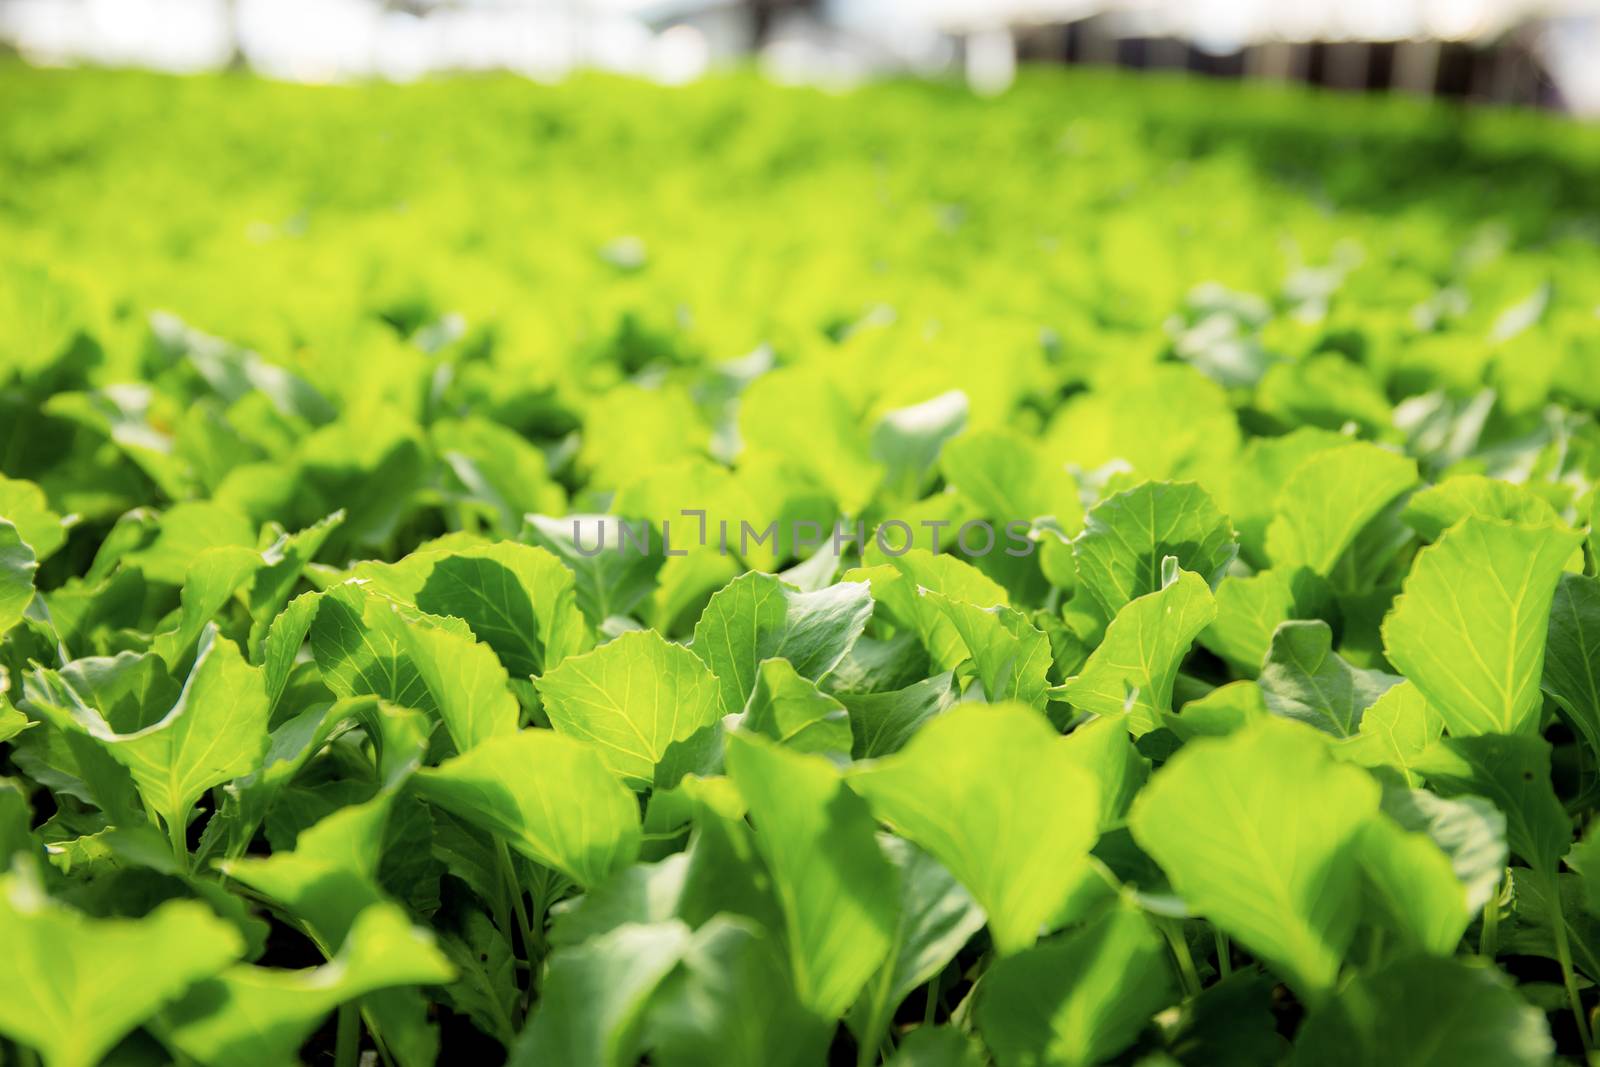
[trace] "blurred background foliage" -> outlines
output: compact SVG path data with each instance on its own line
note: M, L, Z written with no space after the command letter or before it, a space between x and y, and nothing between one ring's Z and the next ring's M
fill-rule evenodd
M390 86L303 87L232 75L190 77L0 66L0 435L0 472L40 483L57 509L78 514L83 552L127 509L154 499L209 498L258 522L305 526L343 504L354 512L328 553L387 546L465 526L515 537L523 513L616 508L658 519L716 483L757 514L852 515L877 476L869 430L886 414L960 388L970 430L1005 429L1043 441L1052 460L1085 473L1120 455L1148 478L1226 474L1246 433L1275 433L1306 423L1405 445L1437 470L1460 464L1517 479L1571 480L1557 506L1574 506L1597 438L1587 410L1600 405L1598 132L1551 116L1153 76L1028 69L1004 98L984 98L953 82L890 80L844 96L733 73L670 89L591 73L550 87L495 74Z

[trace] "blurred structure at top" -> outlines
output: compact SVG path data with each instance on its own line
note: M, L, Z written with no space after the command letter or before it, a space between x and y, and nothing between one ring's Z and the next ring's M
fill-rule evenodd
M547 80L577 68L597 68L680 82L752 54L777 79L840 86L881 74L962 72L978 91L997 92L1010 83L1019 61L1084 63L1302 81L1344 89L1387 89L1565 109L1600 116L1600 0L0 0L0 38L34 63L86 62L191 71L245 65L276 79L327 81L374 76L405 81L434 71L504 69Z

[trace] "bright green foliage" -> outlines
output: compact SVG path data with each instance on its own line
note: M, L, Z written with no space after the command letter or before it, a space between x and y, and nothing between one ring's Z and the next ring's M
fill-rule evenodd
M1563 574L1559 580L1552 600L1543 672L1542 689L1560 708L1588 745L1592 753L1600 753L1600 580L1576 574Z
M1082 522L1082 507L1075 482L1067 472L1064 463L1052 464L1049 454L1029 437L1000 430L982 430L958 436L943 448L941 464L945 478L971 500L985 517L1003 522L1048 517L1054 519L1061 529L1074 534Z
M0 519L0 636L20 621L29 604L34 598L33 574L38 567L33 549L21 538L16 527Z
M1446 532L1437 543L1419 552L1401 595L1383 626L1384 647L1391 661L1420 689L1456 734L1531 732L1537 727L1544 648L1552 599L1564 563L1581 541L1580 535L1554 526L1532 527L1469 517Z
M1359 847L1363 869L1391 923L1402 937L1437 955L1451 955L1471 919L1495 893L1506 862L1505 817L1482 797L1469 796L1454 800L1443 799L1425 790L1386 789L1382 803L1386 818L1374 819L1365 829Z
M1325 621L1286 621L1276 629L1258 681L1269 712L1310 725L1339 738L1356 736L1365 711L1402 679L1384 672L1353 667L1332 650L1332 633Z
M745 729L771 738L801 752L849 754L852 744L849 712L836 698L820 691L814 683L798 674L791 662L782 658L762 660L757 669L755 684L741 723Z
M1457 522L1469 517L1495 519L1535 526L1556 524L1561 519L1549 502L1525 487L1479 475L1462 475L1450 478L1416 493L1407 502L1401 517L1422 539L1431 543Z
M1419 784L1419 776L1415 769L1416 762L1439 738L1443 729L1443 720L1411 681L1403 681L1388 688L1361 715L1359 732L1339 752L1365 766L1391 768L1400 773L1408 785Z
M828 1032L827 1024L801 1006L795 996L782 951L776 937L748 919L723 914L702 926L684 951L679 970L664 983L651 1005L648 1026L652 1061L667 1067L693 1067L712 1062L736 1067L797 1067L819 1061Z
M0 515L12 524L21 540L30 546L38 560L47 559L57 551L65 541L69 522L50 508L46 494L36 485L27 481L0 476Z
M936 978L985 924L985 914L971 895L939 861L901 837L881 835L879 841L898 871L901 898L893 951L866 986L848 1018L852 1030L864 1044L885 1029L894 1010L914 989Z
M538 681L551 723L556 731L594 744L606 766L637 790L649 787L670 748L714 724L720 716L715 678L693 653L650 632L626 634L585 655L569 658Z
M850 778L851 787L867 798L877 816L942 862L984 908L997 949L1004 954L1032 945L1045 921L1055 914L1075 873L1072 860L1084 854L1095 840L1099 808L1098 783L1082 769L1038 712L1015 704L990 707L966 704L925 725L901 753L865 767ZM1008 773L999 777L989 772L998 760L1007 763ZM1036 820L1028 813L1048 810L1049 820Z
M297 1048L331 1009L357 996L390 986L443 983L454 977L454 970L433 944L431 936L413 927L399 907L377 903L357 917L339 953L324 966L300 971L286 971L240 964L197 984L165 1013L160 1028L165 1041L201 1063L248 1062L271 1064L294 1063Z
M127 1033L195 983L221 971L244 950L238 933L196 901L170 901L141 918L93 919L52 901L25 869L0 879L0 930L7 946L8 964L0 978L0 1033L38 1049L49 1067L93 1067Z
M691 931L682 923L674 921L652 925L624 925L578 947L562 950L552 956L541 1008L513 1052L510 1062L518 1067L555 1063L592 1064L596 1067L625 1067L638 1061L637 1032L652 994L679 962L691 942Z
M1020 613L1002 605L982 608L929 591L922 594L942 611L969 652L983 694L990 701L1016 700L1042 710L1046 699L1051 651L1048 639Z
M1072 542L1079 584L1109 620L1135 599L1163 588L1163 562L1168 556L1177 559L1180 567L1213 582L1220 577L1236 552L1232 526L1199 484L1151 482L1108 498L1089 511L1083 532Z
M951 617L940 606L941 601L924 594L929 593L976 608L1008 606L1007 592L975 567L949 555L934 555L919 547L877 562L881 554L869 547L864 559L877 565L846 573L845 580L868 579L875 604L892 623L917 637L933 663L942 668L953 668L972 654Z
M983 1067L1591 1063L1600 1004L1600 385L1597 133L1551 117L1223 84L1025 70L1004 98L895 79L839 94L779 87L737 71L671 90L590 74L556 86L497 76L333 88L22 66L0 61L0 1051L4 1064L545 1064L561 1067Z
M595 746L545 730L526 730L486 742L470 752L418 773L414 786L425 799L500 838L530 858L558 870L584 887L599 884L612 872L627 866L639 852L639 819L635 800L606 766Z
M1230 738L1192 742L1157 773L1135 803L1130 822L1136 838L1172 878L1174 887L1192 907L1254 951L1273 961L1301 995L1317 1000L1332 986L1361 916L1361 886L1354 860L1358 838L1377 808L1379 788L1365 773L1332 760L1327 744L1306 726L1269 720L1251 726Z
M1179 667L1193 640L1215 617L1215 604L1207 584L1195 573L1180 572L1174 581L1158 591L1146 594L1123 607L1107 628L1104 637L1078 675L1066 682L1065 697L1077 708L1099 715L1125 717L1129 730L1137 736L1159 727L1163 714L1171 711L1172 694Z
M1362 529L1389 502L1416 482L1417 472L1415 461L1369 444L1357 443L1315 453L1296 467L1278 494L1275 517L1267 530L1267 550L1275 568L1307 567L1317 574L1328 574Z
M507 542L414 552L395 564L357 566L355 574L370 581L375 589L432 615L456 617L466 622L475 638L490 647L513 677L524 678L544 672L583 647L588 638L576 605L574 575L549 553L534 547Z
M1116 907L1081 930L1001 961L990 975L978 1008L979 1027L1001 1066L1046 1063L1087 1067L1104 1061L1130 1044L1150 1016L1173 998L1174 981L1161 942L1147 919L1132 909Z
M1335 611L1331 590L1322 578L1307 568L1284 569L1274 568L1247 577L1229 576L1218 585L1215 592L1217 614L1215 620L1199 638L1201 643L1227 661L1232 668L1243 676L1253 676L1261 670L1279 624L1296 619L1319 619Z
M895 872L877 844L866 806L847 789L841 776L819 757L790 754L767 742L735 734L728 739L728 769L749 807L783 914L796 991L802 1003L824 1017L841 1015L890 952L899 904Z
M1549 1062L1553 1044L1539 1012L1522 1000L1494 970L1469 960L1400 959L1368 977L1359 978L1325 1008L1313 1014L1296 1046L1295 1067L1408 1063L1445 1063L1465 1067L1532 1067Z
M734 580L712 597L694 630L693 649L717 677L723 712L729 714L742 710L754 689L757 669L762 660L775 657L786 659L800 676L817 682L834 669L860 635L873 609L867 584L858 582L841 583L812 593L800 592L767 575L751 573Z

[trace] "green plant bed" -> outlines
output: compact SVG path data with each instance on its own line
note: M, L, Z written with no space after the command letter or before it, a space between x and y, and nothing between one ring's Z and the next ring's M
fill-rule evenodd
M0 65L0 945L0 1059L7 1063L697 1065L1486 1064L1584 1063L1600 975L1600 607L1593 482L1600 469L1600 133L1549 117L1180 80L1030 71L998 100L937 83L886 83L832 96L733 73L674 90L591 76L550 88L499 77L327 88Z

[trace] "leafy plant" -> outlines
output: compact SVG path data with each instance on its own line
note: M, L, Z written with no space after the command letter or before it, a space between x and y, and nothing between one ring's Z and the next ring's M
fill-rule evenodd
M1526 115L1032 71L1000 102L941 85L888 83L833 97L730 74L671 91L591 76L554 88L495 78L341 89L0 65L0 695L0 1060L27 1064L498 1063L571 1067L1468 1064L1588 1063L1600 980L1600 625L1596 308L1594 132Z

